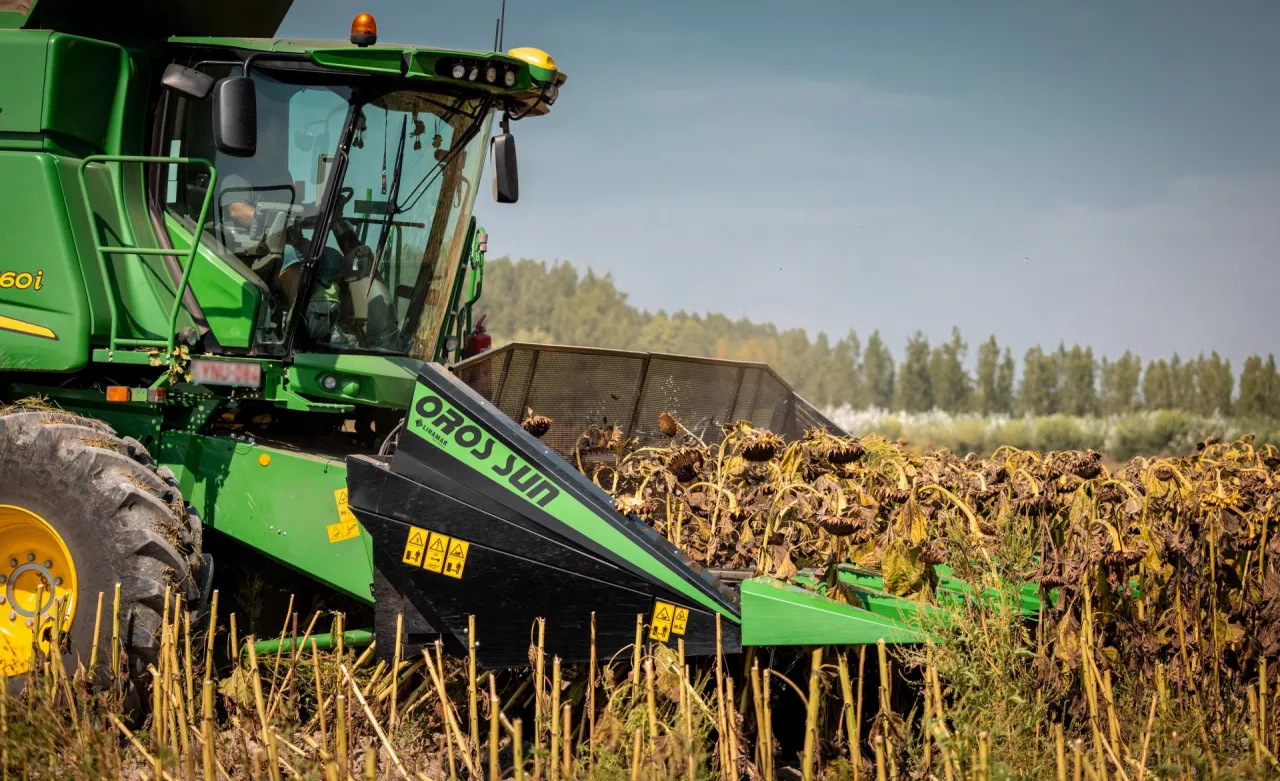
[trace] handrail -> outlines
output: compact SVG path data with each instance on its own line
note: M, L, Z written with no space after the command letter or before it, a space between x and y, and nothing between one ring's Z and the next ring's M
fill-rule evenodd
M118 347L164 347L166 360L171 360L176 338L176 326L199 247L217 180L217 170L209 160L198 158L127 155L89 155L82 160L78 169L78 181L90 221L90 230L107 295L110 314L108 357L112 356ZM179 250L105 245L99 243L98 230L93 219L93 209L89 196L85 171L90 163L118 163L204 165L210 172L209 182L195 227L191 244L178 286L170 314L167 341L118 338L119 315L113 290L107 289L108 272L106 254L133 254L141 256L182 256L183 252Z

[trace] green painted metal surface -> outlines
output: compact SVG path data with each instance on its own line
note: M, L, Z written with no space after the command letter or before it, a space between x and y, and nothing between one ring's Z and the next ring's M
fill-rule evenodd
M9 134L33 134L32 143L38 143L43 113L46 61L50 32L39 30L0 30L0 74L7 74L0 81L0 134L4 136L4 146L11 146L15 139ZM23 74L20 79L13 74Z
M144 446L151 448L159 441L164 421L164 407L143 402L135 403L107 403L104 391L66 388L25 384L13 384L6 387L0 384L0 401L13 400L38 396L46 398L55 406L107 423L120 434L138 439Z
M344 459L296 452L228 438L165 431L156 458L174 470L185 498L197 508L206 526L356 599L372 604L372 553L368 535L361 530L357 537L331 543L328 527L341 521L337 493L346 491L346 469Z
M950 567L939 565L934 568L938 576L937 595L940 603L955 605L973 598L975 591L970 583L954 576ZM878 573L851 565L841 565L840 578L846 585L873 592L884 592L883 578ZM1038 587L1034 582L1019 585L1016 591L1019 613L1025 617L1035 617L1039 615L1041 604ZM990 604L1005 598L1007 593L997 588L989 587L982 590L980 598ZM1050 595L1056 604L1056 592Z
M222 258L207 240L202 240L191 273L190 286L197 298L211 331L224 348L245 349L250 347L264 293ZM166 211L165 225L173 247L179 250L189 250L191 246L191 232Z
M80 257L68 217L67 200L54 156L44 154L0 150L0 233L5 245L0 257L0 370L33 370L74 371L88 363L91 314Z
M911 598L894 595L883 590L883 581L877 576L864 574L842 565L838 573L845 598L855 600L858 606L883 617L918 627L925 621L947 621L946 610ZM803 570L791 579L796 583L814 590L818 594L825 597L830 590L826 582L818 578L813 570Z
M294 648L294 638L265 640L254 643L254 651L259 656L270 654L291 652ZM372 630L363 629L343 631L343 644L348 647L369 646L374 640L374 634ZM336 636L332 633L321 633L310 637L304 645L299 637L299 643L303 651L309 650L314 642L316 648L320 650L327 650L336 646ZM247 654L249 648L246 644L242 653Z
M42 109L42 126L51 149L78 156L95 153L120 153L131 79L135 76L131 59L121 45L60 33L56 33L49 40L45 97Z
M173 352L179 316L183 312L182 297L189 283L198 248L193 246L185 250L138 247L102 243L96 231L92 234L95 252L104 276L108 276L107 255L140 256L185 255L186 259L182 264L183 271L169 306L168 323L162 338L149 340L130 340L126 343L135 347L163 347L166 357ZM217 176L213 165L206 161L192 158L115 155L89 155L82 160L79 167L80 188L85 201L90 201L85 173L87 167L95 163L164 164L202 165L209 169L209 183L196 224L196 234L202 232L215 189ZM115 295L108 295L110 322L108 341L108 352L115 352L122 343L119 334L120 314Z
M171 44L222 47L241 51L298 54L305 55L317 65L338 70L408 79L412 82L430 81L464 84L470 89L493 94L505 94L523 98L535 96L541 89L534 79L547 83L563 76L558 73L534 66L519 58L500 52L449 49L390 43L382 43L366 47L358 47L343 40L241 38L237 37L175 37L170 39ZM487 63L499 63L516 71L516 81L511 87L438 75L437 66L441 59L460 58Z
M914 643L926 640L924 633L905 622L859 607L838 603L812 591L768 577L746 579L741 585L741 636L743 646L798 645L857 645L872 644L882 639L887 643Z
M285 375L290 386L295 392L331 401L397 408L407 408L413 396L418 372L423 365L422 361L406 357L318 353L297 354ZM327 376L335 377L337 385L334 391L326 391L321 381Z

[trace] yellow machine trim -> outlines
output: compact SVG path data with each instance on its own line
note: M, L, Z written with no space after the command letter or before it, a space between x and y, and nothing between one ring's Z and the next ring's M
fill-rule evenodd
M4 330L43 338L58 341L57 333L46 327L1 315L0 316L0 330Z
M507 52L509 56L518 58L533 66L547 70L555 71L557 68L555 61L549 54L542 50L531 47L520 47L511 49Z

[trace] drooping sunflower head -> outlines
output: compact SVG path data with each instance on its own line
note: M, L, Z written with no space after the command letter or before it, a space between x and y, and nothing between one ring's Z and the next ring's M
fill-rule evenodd
M677 436L679 432L679 422L671 412L663 410L659 415L658 421L661 432L669 438L673 438Z
M522 428L536 438L540 439L549 431L554 421L549 417L541 415L529 415L521 424Z
M675 476L676 480L681 483L688 483L693 481L697 476L703 461L702 453L696 449L686 448L677 451L668 458L665 465L666 470Z
M748 461L759 463L766 462L774 458L785 444L782 438L767 429L755 428L744 421L739 423L734 434L738 454Z

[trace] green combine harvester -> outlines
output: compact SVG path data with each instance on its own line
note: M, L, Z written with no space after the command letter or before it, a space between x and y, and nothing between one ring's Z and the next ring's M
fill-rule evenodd
M544 617L547 649L570 662L587 658L593 618L599 653L608 656L633 642L639 614L652 641L684 644L691 656L747 646L917 641L914 603L887 596L872 573L842 572L862 604L829 601L817 591L742 573L703 571L649 527L616 511L612 500L566 460L583 428L607 423L640 442L658 441L657 414L667 409L708 439L741 418L790 436L828 422L764 365L524 343L486 351L483 324L471 321L482 287L486 237L471 215L487 155L495 200L518 200L516 150L509 123L547 114L566 79L552 58L538 49L463 51L378 43L374 18L358 14L346 41L271 39L291 0L206 2L130 0L0 0L0 402L8 407L0 417L0 668L10 677L27 671L34 643L48 654L58 619L68 655L87 660L99 596L119 587L122 637L138 671L155 658L166 589L182 595L196 625L205 620L215 565L203 542L216 534L372 608L379 651L390 653L400 614L408 653L440 638L453 653L465 653L470 615L480 628L479 661L489 667L526 665L531 623ZM530 409L557 421L544 443L520 427Z

